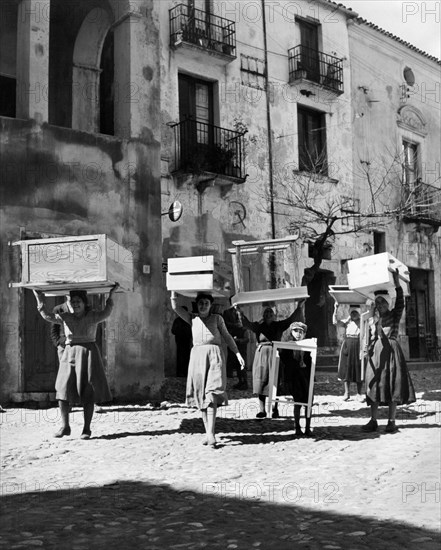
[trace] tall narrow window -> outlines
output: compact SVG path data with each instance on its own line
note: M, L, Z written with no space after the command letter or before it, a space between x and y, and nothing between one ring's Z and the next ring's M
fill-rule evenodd
M373 231L374 249L374 254L376 254L386 252L386 236L384 232Z
M403 183L406 185L413 185L418 178L418 148L417 144L404 140L403 141Z
M100 94L100 119L99 129L100 133L110 135L114 135L114 32L110 30L105 39L101 55Z
M0 116L5 116L13 118L16 116L16 62L17 40L17 25L18 9L16 4L12 2L2 2L0 5Z
M194 142L199 143L206 144L212 141L213 107L213 88L212 83L195 79L186 75L179 75L179 115L180 121L194 121L187 124L187 138Z
M300 30L300 39L301 55L298 68L307 72L307 78L312 81L319 82L320 78L318 42L318 26L314 24L301 20L297 19Z
M303 108L298 108L298 133L299 155L299 170L304 170L327 175L326 133L325 120L325 113L301 107Z

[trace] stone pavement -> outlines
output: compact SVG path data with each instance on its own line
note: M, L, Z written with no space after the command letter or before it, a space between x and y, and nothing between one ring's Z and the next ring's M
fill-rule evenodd
M81 441L82 411L75 407L72 416L72 436L59 439L52 438L59 424L58 409L6 408L1 415L2 504L0 549L148 549L298 549L389 549L417 548L421 550L440 549L440 424L441 369L428 368L411 372L418 398L416 403L399 409L397 418L400 429L396 434L384 434L386 408L382 412L380 432L365 435L359 428L368 419L368 407L353 400L343 402L341 384L334 373L317 373L312 424L314 438L293 438L292 405L281 404L281 419L256 420L256 399L248 392L229 391L230 405L221 409L217 424L219 447L214 449L203 446L202 422L197 411L183 406L184 379L169 379L162 404L103 406L93 420L91 440Z

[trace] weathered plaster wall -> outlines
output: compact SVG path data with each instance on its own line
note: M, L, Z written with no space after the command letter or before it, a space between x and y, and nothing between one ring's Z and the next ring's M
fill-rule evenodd
M2 255L2 290L1 327L12 325L19 322L19 290L8 288L8 283L19 279L7 242L19 239L21 226L29 231L70 235L82 235L104 233L133 252L135 265L135 289L133 293L118 294L115 299L115 310L108 324L107 352L111 387L118 398L133 399L157 394L163 375L162 327L155 321L161 315L161 259L157 244L161 240L159 176L159 144L153 141L149 143L133 140L125 141L46 125L40 126L33 122L1 118L0 123L2 142L0 147L2 220L1 231ZM11 392L21 392L19 385L20 330L2 331L2 399L7 399ZM150 265L150 275L143 274L143 265Z
M360 176L360 160L370 161L377 182L385 175L387 168L391 166L394 154L399 158L394 184L385 187L379 199L381 204L394 208L399 197L403 138L418 145L419 169L423 182L440 188L441 164L440 145L441 139L440 90L440 65L363 24L354 24L349 26L353 91L353 110L352 114L354 142L353 162L354 170L354 186L365 206L369 201L369 192L366 178ZM387 251L404 262L408 267L429 270L433 275L433 299L429 304L429 314L432 320L436 320L436 333L441 335L441 243L439 231L435 232L433 227L391 222L386 229L386 239ZM399 124L404 107L412 109L412 119L406 127ZM415 83L412 87L406 84L403 74L405 67L411 68L415 76ZM405 322L404 315L400 331L405 345ZM368 242L372 235L366 235ZM418 120L421 115L423 124Z
M162 2L160 16L162 63L162 166L162 211L166 212L171 202L178 199L184 206L184 214L179 222L173 223L163 216L163 260L173 255L196 254L195 250L212 249L229 263L229 254L224 254L234 239L256 240L273 237L268 194L270 183L269 156L269 138L273 147L273 182L275 189L292 178L292 171L298 164L297 115L298 104L326 113L328 156L332 178L338 179L334 193L347 193L352 183L351 174L352 146L350 118L350 81L349 50L345 15L333 13L334 7L313 5L308 1L268 3L266 16L268 49L268 85L263 77L257 77L252 86L245 85L246 75L241 70L241 54L259 59L263 67L264 55L264 33L260 2L213 2L213 13L236 22L237 59L223 66L208 53L169 48L168 26L169 10L176 2ZM245 137L247 181L224 188L214 185L199 195L191 183L182 183L172 177L174 146L173 130L166 123L177 122L179 117L178 90L178 72L215 82L215 123L224 128L246 127L248 131ZM321 50L344 59L344 93L340 96L320 90L308 98L300 93L300 88L289 84L288 49L300 43L299 29L295 21L296 15L315 17L321 21ZM279 258L278 276L280 285L287 279L292 284L300 284L304 269L313 262L308 257L308 246L299 240L287 254L288 261ZM268 288L270 278L267 257L250 260L249 272L251 289ZM275 237L287 236L291 218L275 215ZM236 213L238 201L246 207L246 216L242 224ZM251 317L259 318L261 311L260 305L250 309ZM267 93L269 98L270 133L268 128ZM174 316L167 312L166 323L170 323ZM167 352L173 364L174 352ZM279 306L281 315L288 308ZM169 308L167 296L164 307Z

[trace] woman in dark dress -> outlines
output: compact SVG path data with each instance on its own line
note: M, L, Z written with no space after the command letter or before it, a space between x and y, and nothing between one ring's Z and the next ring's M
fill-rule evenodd
M365 401L362 391L363 386L360 353L360 315L359 306L355 305L350 305L350 316L345 319L338 319L337 312L339 304L337 302L334 307L333 320L333 325L344 327L345 331L344 340L340 351L338 369L338 379L344 382L345 389L343 399L347 402L350 398L350 384L355 382L357 389L357 394L356 399L361 402Z
M375 307L370 325L366 372L366 390L367 402L371 407L371 419L362 429L366 432L375 432L378 428L378 406L389 406L388 423L386 429L386 433L395 433L397 429L395 422L396 411L397 405L407 404L415 402L415 393L403 352L397 340L399 324L404 308L404 296L399 280L398 271L394 271L394 281L396 289L396 298L395 307L390 311L390 297L387 292L380 290L376 292Z
M269 392L269 371L272 359L272 342L281 340L283 333L289 326L294 321L302 318L302 305L304 301L303 299L296 310L287 318L280 321L275 321L275 314L272 308L266 307L263 313L263 320L259 322L251 322L241 311L241 318L244 327L252 331L256 334L258 346L255 353L252 370L253 374L253 393L258 395L260 413L257 413L256 418L264 418L268 415L265 410L265 402ZM278 406L276 401L273 411L273 418L279 418Z
M297 437L305 435L307 437L313 436L310 428L311 418L307 414L307 407L304 405L305 413L305 433L302 432L300 422L301 411L302 405L296 403L308 403L312 359L310 352L298 350L291 350L285 349L280 351L280 358L283 363L287 388L293 397L295 403L294 408L295 434ZM300 341L304 339L308 326L301 322L295 322L290 325L290 339L293 341Z

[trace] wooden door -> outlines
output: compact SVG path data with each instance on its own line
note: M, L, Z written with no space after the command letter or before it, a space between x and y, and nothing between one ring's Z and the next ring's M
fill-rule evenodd
M56 349L51 342L50 335L51 324L43 320L36 307L36 300L31 290L23 289L24 317L22 339L23 367L24 373L24 386L23 391L28 392L54 392L55 382L58 369L58 358ZM64 300L59 297L46 297L45 302L49 311L56 305Z
M409 354L411 359L422 359L427 356L426 341L426 334L432 334L429 313L429 300L428 277L428 272L423 270L415 269L410 269L410 295L406 302L406 331L409 341Z

